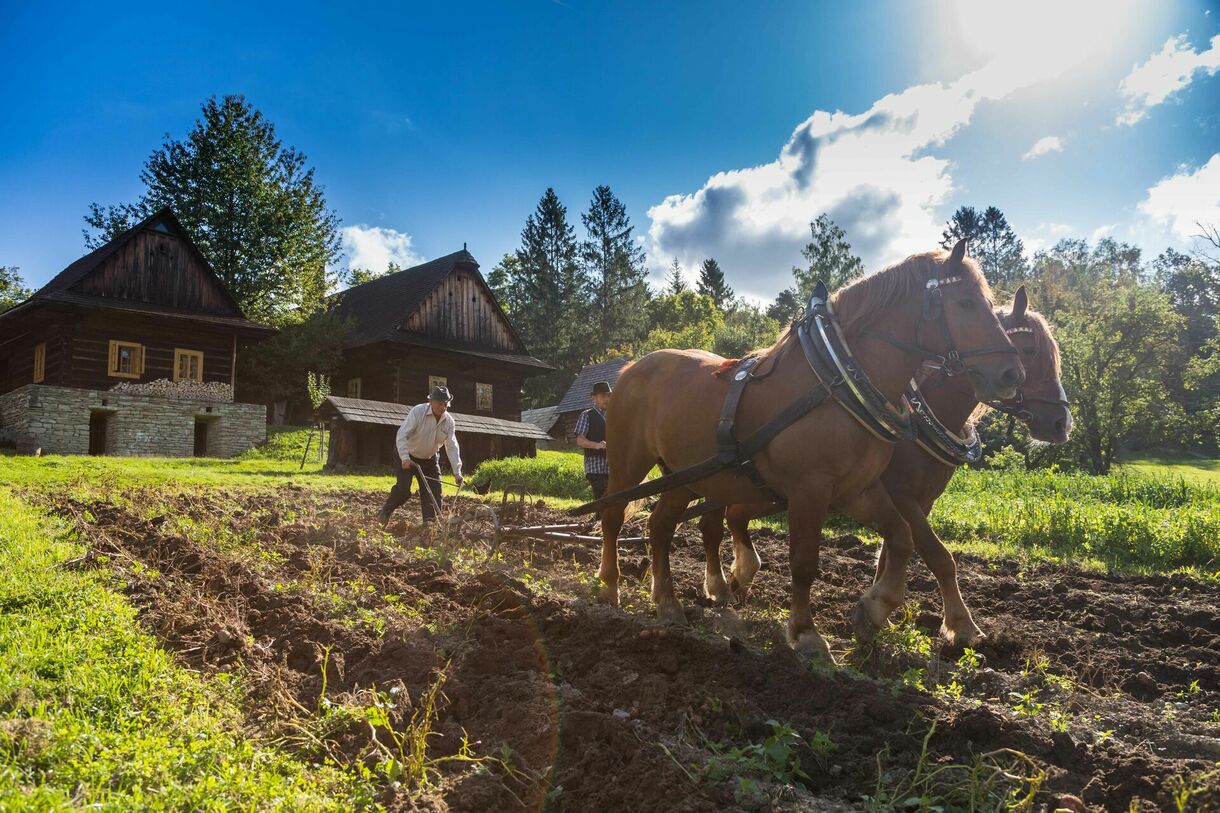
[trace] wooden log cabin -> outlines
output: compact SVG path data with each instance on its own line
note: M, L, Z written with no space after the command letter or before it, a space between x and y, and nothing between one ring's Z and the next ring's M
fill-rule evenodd
M344 400L342 406L322 411L332 430L330 465L346 467L388 466L394 464L394 429L384 419L387 404L411 405L423 402L434 385L446 385L451 392L463 460L467 472L484 459L508 456L533 456L539 433L534 426L521 423L521 391L525 378L554 369L529 353L481 275L477 261L465 248L458 252L351 287L332 298L332 310L348 324L341 369L333 379L335 395ZM350 401L381 402L363 410ZM381 414L383 422L360 416Z
M133 455L234 455L265 439L265 406L231 403L238 349L275 331L247 319L172 212L165 208L67 267L27 300L0 315L0 438L19 448L36 448L49 452Z

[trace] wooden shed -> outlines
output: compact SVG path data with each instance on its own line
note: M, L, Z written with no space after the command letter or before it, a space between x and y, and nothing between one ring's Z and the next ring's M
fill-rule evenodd
M397 430L413 405L335 396L330 396L319 406L318 415L330 429L330 442L327 466L334 468L379 468L396 466L395 439ZM547 439L546 433L531 424L483 415L452 412L465 472L471 472L482 460L510 456L534 456L537 441Z

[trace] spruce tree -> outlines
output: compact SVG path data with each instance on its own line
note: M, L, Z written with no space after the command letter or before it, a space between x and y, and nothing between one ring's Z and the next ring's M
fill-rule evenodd
M996 206L990 206L981 213L972 207L963 206L956 211L942 234L942 247L949 248L959 240L964 238L968 240L970 254L979 262L985 276L992 285L1004 288L1011 288L1026 275L1027 267L1023 254L1024 246L1008 223L1003 213Z
M200 118L183 141L169 138L148 157L140 176L146 190L136 203L104 207L94 202L86 216L86 246L96 248L164 206L170 206L234 298L250 318L277 324L294 321L319 308L336 280L326 269L338 255L337 217L329 208L304 155L280 142L273 125L239 95L205 100Z
M666 283L664 291L666 295L674 296L686 291L689 287L683 275L681 266L677 258L674 259L666 277Z
M781 322L787 322L794 318L805 305L817 282L822 280L832 292L861 276L864 270L862 260L854 254L843 230L823 213L810 223L811 240L801 252L809 264L806 268L793 267L792 272L795 284L782 292L767 310L768 316Z
M646 308L649 298L645 266L645 251L633 238L633 229L625 207L613 194L608 186L602 185L595 189L587 212L581 215L587 238L580 244L580 255L588 281L594 335L590 336L590 357L599 357L609 350L627 346L643 338L647 331Z
M527 385L527 397L535 404L552 403L584 362L586 357L584 328L587 320L587 280L577 259L578 249L573 227L567 222L567 211L552 189L548 188L522 231L522 244L517 253L519 299L519 307L515 313L515 323L530 352L557 367L556 373L531 379Z
M724 274L717 261L713 257L703 260L697 285L698 292L711 298L718 309L724 312L734 298L734 290L727 285Z

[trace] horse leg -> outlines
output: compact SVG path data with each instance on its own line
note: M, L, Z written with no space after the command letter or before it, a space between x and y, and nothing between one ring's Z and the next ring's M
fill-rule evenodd
M761 560L752 543L749 533L749 522L752 517L752 511L746 506L731 506L727 513L728 526L732 535L734 552L730 588L741 606L745 605L749 588L755 575L761 566Z
M685 624L685 615L674 593L669 555L673 535L682 515L695 495L686 488L677 488L662 494L649 519L649 540L651 559L652 585L652 597L657 609L658 617L664 622L674 624Z
M941 591L944 608L944 619L940 633L953 646L973 646L986 636L975 623L960 593L954 559L930 525L921 507L913 500L899 501L899 508L911 528L915 549L936 577Z
M799 656L808 659L824 658L831 663L835 662L826 641L815 629L810 606L810 590L818 569L818 559L823 525L828 509L828 501L819 496L830 490L820 490L809 493L819 495L790 508L790 568L792 580L791 606L787 632L788 641Z
M886 622L891 612L901 605L905 597L907 564L913 551L912 531L880 481L876 481L844 507L845 512L862 523L878 530L883 536L882 552L878 560L878 572L874 582L858 602L853 615L853 627L857 640L862 643L869 643Z
M721 605L727 605L734 595L725 579L720 559L720 547L724 537L724 509L719 509L700 517L699 527L705 548L706 566L704 590L706 596Z

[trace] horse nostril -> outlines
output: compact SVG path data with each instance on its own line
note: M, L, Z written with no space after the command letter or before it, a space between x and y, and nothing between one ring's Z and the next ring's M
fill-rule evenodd
M1065 418L1060 418L1055 421L1054 428L1057 434L1064 437L1067 433L1067 422Z
M1021 383L1021 374L1018 369L1009 367L1001 376L1000 382L1004 387L1014 387Z

